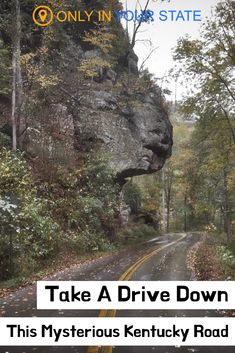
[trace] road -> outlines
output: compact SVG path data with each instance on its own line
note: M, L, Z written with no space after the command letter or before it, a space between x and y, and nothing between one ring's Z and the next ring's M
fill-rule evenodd
M139 246L84 263L54 274L47 280L129 280L192 280L192 274L186 265L186 261L189 250L195 243L199 241L202 235L198 233L189 234L185 237L181 234L175 234L153 239L153 240ZM234 353L234 347L110 347L106 348L76 347L0 347L0 353L31 353L35 352L42 353L146 353L154 352L159 353L188 353L192 352L207 353ZM13 316L26 317L38 316L36 317L59 317L63 316L68 317L79 317L98 317L99 311L53 310L42 310L38 311L36 308L36 286L34 284L14 292L6 298L0 300L0 312L1 316L11 317ZM181 316L221 316L217 311L195 311L191 310L183 311L172 310L158 311L128 310L109 313L111 316L126 317Z

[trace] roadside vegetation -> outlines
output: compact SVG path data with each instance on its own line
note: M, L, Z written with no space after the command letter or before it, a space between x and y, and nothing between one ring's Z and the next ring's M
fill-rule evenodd
M235 86L235 52L234 48L235 26L235 3L228 0L218 4L212 16L202 28L200 39L192 39L188 37L180 39L174 53L175 67L171 74L175 74L176 82L186 85L188 89L188 95L180 102L175 102L170 105L171 119L174 126L174 142L173 155L166 163L164 168L158 175L135 179L135 183L144 193L143 202L152 208L151 212L157 216L162 229L169 231L186 231L199 230L211 235L221 244L213 245L217 250L213 253L222 267L229 266L234 270L233 265L235 253L234 239L235 225ZM151 189L153 184L155 189L149 196L147 189ZM144 183L148 180L148 188Z
M122 30L115 26L111 35L101 28L88 32L84 29L82 45L90 45L100 52L100 57L87 59L77 64L77 56L71 56L71 65L78 68L76 79L72 80L73 72L65 84L63 93L58 88L58 83L63 81L64 59L61 48L57 51L58 36L62 47L72 42L72 34L55 28L53 32L27 33L29 17L28 1L23 1L24 24L22 32L24 48L31 37L32 45L17 58L19 38L15 37L11 40L12 30L10 18L0 21L0 31L4 38L0 40L0 120L10 113L3 107L11 105L11 93L19 104L13 110L12 131L7 125L0 133L0 280L14 280L20 277L25 278L53 264L56 257L61 256L62 261L69 259L68 254L83 256L117 249L121 245L133 244L165 232L190 231L197 230L212 234L215 240L208 249L205 245L203 252L198 252L198 266L204 266L208 252L219 267L235 270L235 90L235 6L234 2L227 0L218 4L214 14L205 25L200 39L181 38L175 51L175 73L177 80L188 83L189 93L181 102L167 102L174 128L174 147L172 156L166 163L163 169L156 174L130 178L122 188L118 184L108 162L110 156L104 156L99 149L99 143L86 136L79 136L76 159L71 156L70 137L66 133L58 135L58 121L50 128L46 119L37 121L39 109L42 116L48 114L40 102L59 103L62 96L71 99L66 88L69 82L75 90L90 88L97 78L97 70L104 55L109 55L109 61L102 61L106 68L112 68L127 49ZM49 156L44 153L37 155L23 152L22 137L26 127L24 123L28 118L35 122L35 132L39 129L45 133L45 139L39 143L44 146L50 143L45 131L50 129L55 141ZM148 72L143 72L132 86L141 97L150 88L157 87L155 81ZM116 85L128 91L130 83L130 73L127 69ZM127 222L123 223L120 218L120 195L130 214ZM23 87L29 93L22 104L21 95ZM9 3L3 0L5 12L9 11ZM12 78L19 80L12 91ZM12 72L12 57L17 71ZM75 99L71 109L81 102ZM71 53L76 48L71 44ZM21 108L24 114L20 118ZM68 162L69 156L73 162Z
M132 86L133 99L157 87L148 73L144 72L139 75L131 73L131 64L128 66L128 56L137 57L133 51L138 28L130 39L119 23L114 23L109 27L96 24L73 26L51 26L44 30L32 24L32 15L35 5L32 1L8 1L2 0L0 6L0 194L0 281L19 282L50 267L58 267L57 258L61 263L76 261L87 256L96 256L106 251L112 251L127 241L117 235L121 226L120 215L120 186L115 178L115 171L110 168L109 156L104 154L100 147L100 143L93 138L91 126L91 134L81 133L79 125L76 129L76 139L73 117L79 115L77 108L83 98L83 94L93 89L100 90L99 84L111 86L116 90L130 93L130 81ZM111 3L103 1L104 8L108 5L116 9L121 8L119 1L115 0ZM62 3L64 9L78 5L66 0ZM144 236L150 233L136 231L136 235L132 237L135 242L138 235ZM110 79L108 83L103 82L105 73L109 71ZM48 5L56 8L62 5L50 0ZM63 111L67 106L69 111L64 116ZM87 123L78 121L77 125ZM100 8L102 4L93 4Z

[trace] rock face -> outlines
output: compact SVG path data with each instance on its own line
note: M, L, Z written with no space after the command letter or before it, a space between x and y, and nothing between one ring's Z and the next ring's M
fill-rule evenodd
M37 82L33 88L39 102L38 106L33 108L34 113L27 117L27 129L24 140L24 148L32 155L42 159L47 158L60 164L65 164L70 161L72 166L74 160L87 144L96 149L100 148L107 156L114 171L121 183L127 177L155 172L160 169L171 153L172 141L172 127L169 120L160 91L155 87L146 88L138 75L138 59L120 25L116 24L110 24L109 31L116 35L116 41L112 42L110 51L104 55L99 48L88 44L83 41L80 27L73 28L73 32L65 26L62 30L67 41L62 41L63 36L59 36L58 42L52 44L53 48L50 59L44 66L45 75L50 68L50 74L58 78L58 83L48 95L45 90L39 90ZM82 63L97 59L98 56L97 75L94 79L88 79L78 70ZM112 64L102 67L102 60ZM89 26L84 28L84 32L90 29ZM0 132L3 124L0 119ZM103 5L103 0L98 2Z
M116 172L119 179L124 179L128 177L155 172L161 168L166 160L171 154L172 140L172 127L169 121L167 113L162 105L156 101L156 97L149 95L132 100L131 96L126 104L124 97L110 89L109 91L101 89L99 91L91 89L82 99L78 115L74 117L74 124L79 136L85 134L92 140L99 141L101 147L107 154L110 158L110 163L112 167Z
M44 130L36 128L29 128L27 135L27 151L38 156L46 155L54 160L56 159L63 163L76 158L76 151L80 151L81 147L81 140L83 145L89 141L93 144L97 145L105 155L120 182L129 177L156 172L161 169L165 161L171 155L172 139L172 127L169 121L168 116L160 100L159 101L151 94L133 99L130 96L127 104L126 97L116 91L110 86L105 83L94 85L98 88L91 87L80 98L80 103L73 114L70 114L68 107L60 104L50 106L50 115L53 116L53 124L50 129Z
M41 123L29 126L27 132L25 140L25 148L30 154L40 158L46 157L63 165L76 159L76 155L81 149L81 144L86 144L88 140L103 151L121 183L127 178L132 176L152 173L161 169L166 159L171 155L172 139L172 127L162 103L153 94L137 97L127 97L114 88L108 77L105 82L92 85L80 98L80 103L71 114L68 106L64 103L52 104L45 115L53 118L47 120L46 129Z

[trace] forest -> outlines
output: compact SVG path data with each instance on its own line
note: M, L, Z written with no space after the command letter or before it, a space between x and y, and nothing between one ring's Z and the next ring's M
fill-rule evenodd
M36 3L40 6L44 1L16 0L1 0L0 9L0 281L17 280L21 281L55 263L58 257L66 259L98 254L134 244L159 234L178 232L203 231L218 242L217 255L235 269L235 40L235 2L228 0L219 2L212 15L202 27L200 39L181 38L174 50L174 66L169 74L186 83L188 87L187 96L179 101L172 101L166 90L162 90L158 80L149 72L145 65L137 66L138 59L134 50L140 22L135 25L132 34L117 21L107 24L57 24L44 28L37 27L32 21L32 13ZM55 9L61 6L70 8L78 3L84 7L87 1L49 0L48 4ZM122 9L118 0L92 1L93 8L109 8Z

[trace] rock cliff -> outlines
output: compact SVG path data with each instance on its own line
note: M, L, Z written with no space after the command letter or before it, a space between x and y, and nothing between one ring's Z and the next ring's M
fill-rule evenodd
M84 36L87 32L94 30L94 25L80 25L52 26L50 32L38 30L28 34L34 54L30 58L22 51L26 65L23 69L26 83L25 90L26 101L24 118L26 122L23 147L34 157L48 158L59 163L66 163L75 159L78 153L90 151L88 148L99 149L105 153L120 182L127 177L155 172L160 169L171 153L172 141L172 129L160 89L138 73L137 58L120 24L112 23L105 29L96 29L95 35L99 39L100 32L106 39L105 46L110 49L101 51L104 40L92 42L91 36L84 41ZM85 72L79 68L93 64L92 70L97 72L93 77L87 77ZM31 73L35 68L39 77L31 82ZM6 121L2 121L1 132L6 131ZM47 45L47 52L43 51L44 41ZM107 33L111 33L113 37L108 40Z
M84 97L78 110L79 114L75 117L74 121L75 131L77 131L79 136L83 134L94 140L100 141L100 146L110 157L110 163L120 179L133 176L155 172L162 167L166 159L170 156L172 143L172 128L167 113L160 100L150 93L143 96L133 98L130 93L127 104L126 97L112 89L106 90L104 85L100 85L99 90L90 89Z

